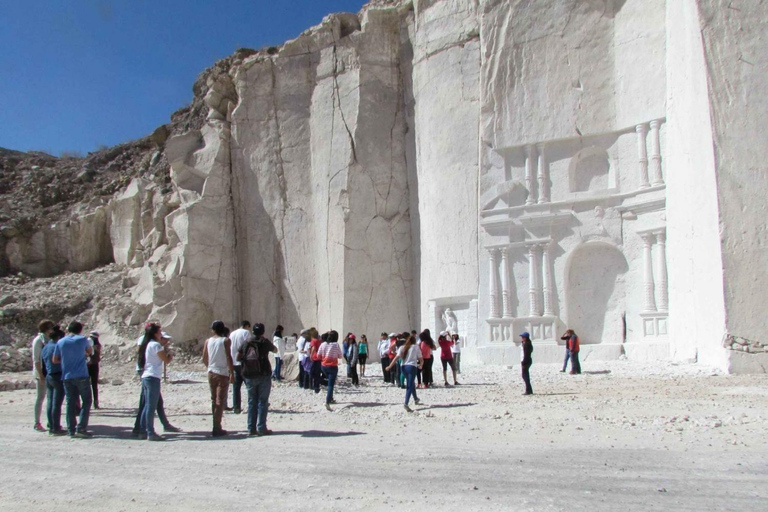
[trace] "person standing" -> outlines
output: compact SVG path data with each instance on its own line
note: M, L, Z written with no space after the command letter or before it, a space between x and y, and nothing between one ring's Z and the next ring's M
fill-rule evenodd
M319 353L321 360L321 365L322 371L326 376L328 380L326 400L325 408L331 412L331 405L336 403L333 396L335 382L338 375L338 361L343 355L338 343L338 331L332 330L328 335L327 341L322 343L319 349Z
M212 437L220 437L228 434L222 427L222 419L228 393L229 384L234 382L234 368L231 349L231 342L227 335L227 329L222 321L217 320L212 323L211 328L213 336L204 342L203 355L203 364L207 366L208 372L208 378L211 395L213 424Z
M315 394L319 394L322 381L322 359L319 353L319 349L323 342L327 341L328 335L327 331L321 337L315 328L311 328L309 335L311 339L309 346L309 355L308 359L309 363L309 374L312 388L314 389Z
M48 431L49 435L63 435L67 433L61 426L61 409L65 394L62 379L62 371L61 364L53 363L52 359L57 341L65 335L58 326L54 326L50 333L50 339L43 348L41 354L42 361L46 368L47 405L46 410L48 425Z
M58 341L54 348L52 359L54 363L61 364L62 370L62 378L67 401L66 420L69 436L77 438L89 438L93 436L87 430L92 400L91 388L86 359L93 351L86 337L81 335L84 326L79 321L71 321L67 328L68 335ZM81 403L80 407L79 422L76 417L77 401L79 397Z
M142 361L141 354L141 346L148 332L151 339L154 338L156 332L161 332L161 336L168 342L172 337L166 333L162 332L160 324L153 321L148 321L144 326L144 334L139 337L137 341L137 362L136 369L139 379L141 379L145 369L144 365L139 365ZM157 404L156 409L157 416L163 426L165 432L179 432L182 430L170 424L164 409L164 403L162 393L160 393ZM134 425L132 432L132 436L142 438L145 433L141 428L142 415L145 408L145 396L142 385L139 403Z
M461 374L460 362L461 360L461 339L458 333L451 334L451 336L453 343L451 351L453 358L456 371L457 374Z
M161 387L164 365L171 363L172 357L166 349L170 336L165 336L158 328L149 330L145 334L144 339L139 349L139 365L145 368L141 376L142 382L142 391L144 398L144 406L141 412L140 429L140 437L145 437L150 441L164 441L165 437L157 435L154 429L154 420L161 394Z
M233 360L234 382L232 387L233 413L238 414L242 413L241 404L241 393L243 382L243 378L241 372L242 368L236 357L241 347L252 337L250 329L252 324L247 320L241 321L241 328L235 330L230 333L229 337L231 344L231 356Z
M99 369L102 347L99 338L99 333L96 331L91 331L89 335L89 342L93 348L93 352L88 358L87 364L92 391L93 399L93 409L99 409L99 390L98 386L99 374Z
M363 334L360 341L358 345L358 362L360 369L360 373L359 375L361 378L365 376L366 363L368 354L368 344L367 335Z
M43 348L49 340L55 324L52 320L44 319L38 325L38 335L32 340L32 349L33 377L35 382L36 396L34 407L34 429L40 432L45 432L47 429L42 426L41 421L42 411L47 389L47 378L45 374L45 368L42 359L42 352Z
M286 343L283 337L283 326L278 324L273 334L273 339L272 343L277 349L275 356L275 366L272 378L277 381L281 381L282 379L281 375L282 363L284 356L286 347Z
M380 340L377 347L380 358L381 365L382 369L383 379L385 383L390 383L390 372L386 369L389 365L390 361L389 354L389 345L390 345L388 337L386 333L381 333Z
M354 334L350 334L348 341L348 347L347 352L349 371L352 383L355 387L359 387L359 378L357 370L357 366L359 355L358 343Z
M296 351L298 355L299 377L299 387L305 389L310 387L306 384L309 380L307 373L304 368L304 364L308 356L307 346L308 344L308 335L309 329L303 329L296 342Z
M459 385L453 356L451 349L453 345L453 341L449 338L449 334L446 330L440 333L438 341L441 351L441 361L445 386L448 387L449 385L447 378L447 368L450 366L453 375L454 385Z
M581 374L580 362L579 359L580 343L579 339L575 332L571 329L568 329L561 338L561 339L566 341L566 357L562 372L565 372L567 366L568 358L570 355L571 363L571 368L570 375Z
M413 412L409 405L410 397L413 396L415 405L421 404L417 395L415 382L417 372L423 365L423 357L415 336L410 335L404 345L399 349L397 357L401 362L401 370L405 376L406 380L406 389L404 407L407 412ZM395 363L394 361L389 364L391 368Z
M530 376L529 371L532 364L532 358L533 346L528 332L524 332L520 334L521 340L521 361L522 377L525 384L525 390L524 395L532 395L533 393L530 381Z
M435 344L431 337L429 329L425 329L419 336L420 341L419 345L422 355L423 362L422 367L423 384L424 388L428 388L432 386L434 382L432 369L434 360L433 352L436 348Z
M239 350L236 357L241 363L242 371L248 394L248 404L247 425L250 436L264 436L274 433L267 428L267 416L272 383L272 371L268 357L269 353L278 353L278 347L263 336L265 329L264 324L258 323L253 326L253 336ZM278 326L277 331L282 331L282 327ZM282 340L282 336L278 337Z

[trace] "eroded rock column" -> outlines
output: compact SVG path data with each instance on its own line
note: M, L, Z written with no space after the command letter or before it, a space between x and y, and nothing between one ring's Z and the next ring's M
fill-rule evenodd
M532 145L525 146L526 161L525 159L525 182L528 193L525 205L531 205L535 203L534 192L535 185L534 170L534 159L536 158L535 147Z
M539 290L538 267L537 262L539 250L537 244L531 244L529 248L528 256L529 260L529 294L530 316L541 316L541 312L539 302Z
M509 249L505 247L500 250L501 256L501 275L502 297L502 314L503 318L513 318L512 310L510 284L509 279L510 278L508 256Z
M658 120L650 121L651 135L651 160L652 182L653 185L663 185L664 182L662 174L660 144L660 126L661 122Z
M657 254L657 267L658 277L657 281L658 289L658 309L661 311L668 311L668 287L667 274L666 251L666 234L665 230L663 230L655 233L656 242L658 247Z
M538 204L545 203L550 201L549 192L549 173L548 164L545 151L545 145L542 143L535 145L538 153L538 181L539 185L538 194Z
M552 294L554 288L552 280L552 274L550 270L551 261L550 258L550 249L551 245L549 243L541 244L542 256L542 266L544 314L546 316L554 316L553 293Z

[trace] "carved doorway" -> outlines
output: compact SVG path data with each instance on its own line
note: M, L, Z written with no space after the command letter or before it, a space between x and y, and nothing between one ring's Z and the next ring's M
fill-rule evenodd
M621 251L611 244L600 242L587 242L574 250L569 260L566 278L566 320L568 328L574 329L584 344L610 343L622 343L624 339L624 318L626 294L626 277L628 269L627 261Z

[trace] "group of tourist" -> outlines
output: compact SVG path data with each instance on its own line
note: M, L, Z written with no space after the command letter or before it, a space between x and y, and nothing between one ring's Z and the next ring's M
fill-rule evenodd
M42 320L38 326L38 333L32 343L33 371L37 393L34 409L35 415L35 430L47 432L51 435L69 435L73 437L84 438L91 437L87 430L91 406L99 409L98 394L99 365L101 354L101 345L98 332L92 331L88 337L82 335L83 325L75 320L68 325L66 334L52 320ZM62 406L66 396L67 401L66 408L66 430L61 427ZM44 399L47 403L46 410L47 427L43 427L41 420Z
M248 403L247 425L249 436L263 436L273 434L267 427L267 420L272 381L280 381L286 342L281 324L276 327L271 339L265 337L265 325L244 320L239 328L231 332L221 320L211 324L211 336L203 343L202 360L206 368L211 397L213 425L211 435L217 437L228 435L222 426L223 412L228 409L239 415L242 411L241 388L245 383ZM98 382L101 345L98 332L92 331L88 337L82 335L83 325L76 321L69 323L66 334L49 319L39 323L39 333L32 343L34 370L37 384L37 399L35 403L35 429L51 434L85 438L91 437L87 430L91 405L98 409ZM433 366L436 351L439 347L444 386L449 387L448 371L450 367L454 387L460 385L457 378L460 373L461 341L457 334L442 331L435 343L428 328L420 332L382 333L376 348L380 357L383 382L405 389L404 409L411 413L410 399L419 404L417 390L434 387ZM321 334L314 327L302 330L296 341L299 372L298 386L319 394L322 386L326 386L325 407L332 410L340 359L346 363L346 375L353 386L359 386L361 376L365 376L366 364L370 349L366 335L347 334L339 347L339 332L332 330ZM168 348L172 336L164 332L158 322L147 322L138 341L136 370L141 380L141 392L133 432L135 437L156 441L165 439L155 431L154 421L157 414L165 432L179 432L178 428L171 425L165 413L161 389L166 365L174 359ZM529 371L532 364L533 345L527 331L521 335L521 366L526 395L533 394ZM570 329L560 338L566 342L566 355L562 372L566 371L570 359L572 375L580 373L578 336ZM47 428L41 425L42 405L47 393ZM66 397L66 430L61 427L61 410ZM230 384L233 389L233 408L226 407ZM271 367L269 354L274 354L275 368Z

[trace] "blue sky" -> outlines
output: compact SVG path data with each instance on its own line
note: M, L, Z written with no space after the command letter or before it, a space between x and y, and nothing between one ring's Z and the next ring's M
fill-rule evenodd
M240 1L122 0L4 0L0 5L0 147L21 150L42 150L57 155L64 151L87 153L102 145L109 146L146 135L156 127L167 122L172 112L189 103L192 97L192 86L199 72L242 46L257 49L269 45L278 45L321 21L326 14L339 11L358 12L365 0L244 0Z

